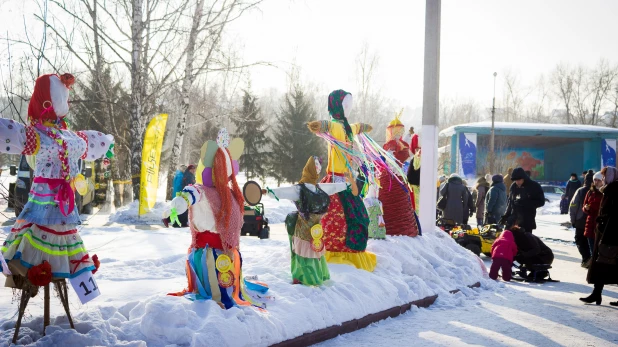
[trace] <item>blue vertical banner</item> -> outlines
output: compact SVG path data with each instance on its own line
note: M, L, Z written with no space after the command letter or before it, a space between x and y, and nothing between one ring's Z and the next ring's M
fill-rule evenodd
M459 169L459 173L462 178L471 179L477 178L476 177L477 137L477 133L459 133L459 162L460 164Z
M611 166L616 167L616 139L603 139L601 142L602 146L601 151L602 149L601 162L601 167Z

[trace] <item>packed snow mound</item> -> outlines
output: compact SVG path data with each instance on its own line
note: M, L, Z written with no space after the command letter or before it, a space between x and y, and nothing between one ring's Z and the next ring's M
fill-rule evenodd
M184 272L187 246L191 243L188 229L163 229L157 232L136 230L127 227L97 228L82 235L92 253L97 253L103 265L95 277L103 296L80 308L74 293L70 291L72 309L77 330L70 330L60 308L52 310L52 316L58 316L42 337L42 305L28 307L33 318L24 322L20 343L36 346L62 345L159 346L179 345L186 346L266 346L347 321L436 294L447 296L450 290L463 289L479 281L485 288L496 288L497 284L484 278L484 266L478 257L457 244L444 232L438 229L424 231L424 235L414 238L401 236L369 241L368 250L377 254L378 264L373 274L345 265L329 264L331 279L319 288L291 284L289 245L287 241L241 237L244 275L256 275L271 287L267 295L275 297L267 302L267 312L251 308L232 308L224 311L213 301L193 302L181 297L169 297L164 294L182 290L187 284ZM6 344L12 336L17 305L0 306L0 344ZM8 303L11 294L3 289L0 298Z
M138 215L139 207L139 201L135 200L128 205L118 209L109 217L109 221L113 223L134 225L138 224L146 224L150 225L154 224L161 225L162 216L167 204L162 202L157 202L152 210L141 216Z

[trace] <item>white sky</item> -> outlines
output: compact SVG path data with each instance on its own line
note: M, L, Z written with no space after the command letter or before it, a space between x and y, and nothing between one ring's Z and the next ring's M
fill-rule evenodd
M531 83L542 73L548 73L561 61L592 66L602 57L618 62L618 0L442 0L441 64L440 96L460 99L473 98L490 106L493 92L493 71L498 72L497 99L501 98L501 74L507 68L518 72L524 84ZM285 69L285 62L295 61L301 66L305 78L323 85L328 90L342 88L351 91L356 90L354 61L364 41L380 53L379 78L383 93L401 101L402 105L421 106L422 100L425 0L307 0L303 1L267 0L260 12L243 19L234 28L238 36L245 41L245 57L247 61L264 60L278 62ZM283 89L286 81L284 72L268 69L259 69L251 74L254 89L276 86Z
M352 92L356 91L355 59L364 41L380 55L378 84L383 94L400 101L402 106L420 107L422 98L424 23L424 0L266 0L260 9L242 18L231 27L231 34L245 47L244 58L246 62L271 61L281 68L256 68L251 73L253 90L259 92L273 87L283 91L286 87L286 71L292 61L301 66L304 80L321 86L326 91L342 88ZM475 98L482 106L491 104L494 71L498 72L497 97L500 102L502 80L500 78L506 68L518 72L524 84L530 83L542 73L548 73L561 61L592 66L602 57L618 63L618 0L442 0L441 97L464 99ZM23 0L0 0L0 37L23 30L22 14Z

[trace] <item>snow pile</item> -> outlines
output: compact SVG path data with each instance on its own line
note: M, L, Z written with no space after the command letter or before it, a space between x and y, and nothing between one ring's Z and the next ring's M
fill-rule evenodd
M282 240L260 240L256 238L242 238L243 274L259 275L259 279L268 283L272 289L267 293L277 299L268 302L267 313L251 308L220 309L213 301L193 302L183 298L164 296L169 292L179 291L186 286L184 267L186 249L190 242L188 229L165 229L154 231L143 231L121 227L89 229L81 233L92 254L97 253L103 264L96 277L103 296L77 309L78 302L72 290L70 299L78 331L67 330L68 325L59 306L53 306L52 316L58 316L44 338L40 336L41 328L42 303L35 299L28 309L35 319L24 323L20 342L37 346L58 345L158 346L177 345L266 346L310 332L436 294L447 296L449 291L480 282L486 287L495 288L496 284L483 278L482 262L470 252L458 245L440 229L426 231L422 237L389 237L385 240L370 240L368 250L377 254L378 264L373 274L350 266L330 264L331 280L321 287L309 287L291 284L289 244ZM0 315L0 343L6 343L12 335L16 305L9 305L11 292L3 289L0 293Z
M139 207L139 201L136 200L131 203L119 209L109 217L109 221L114 223L136 225L145 224L149 225L154 224L160 225L164 209L166 208L167 204L162 202L157 202L152 210L141 216L138 215Z

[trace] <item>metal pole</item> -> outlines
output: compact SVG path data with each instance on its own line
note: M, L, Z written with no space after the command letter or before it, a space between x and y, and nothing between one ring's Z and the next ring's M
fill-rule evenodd
M441 0L426 0L424 67L424 80L422 126L421 184L420 205L420 216L421 228L427 232L435 228L436 206L436 188L438 165L438 145L439 81Z
M497 73L495 72L493 73L494 79L494 91L493 95L492 108L491 112L492 116L490 144L490 158L489 162L490 166L490 172L492 175L497 173L495 171L494 173L495 165L495 133L494 129L495 117L495 93L496 79Z

